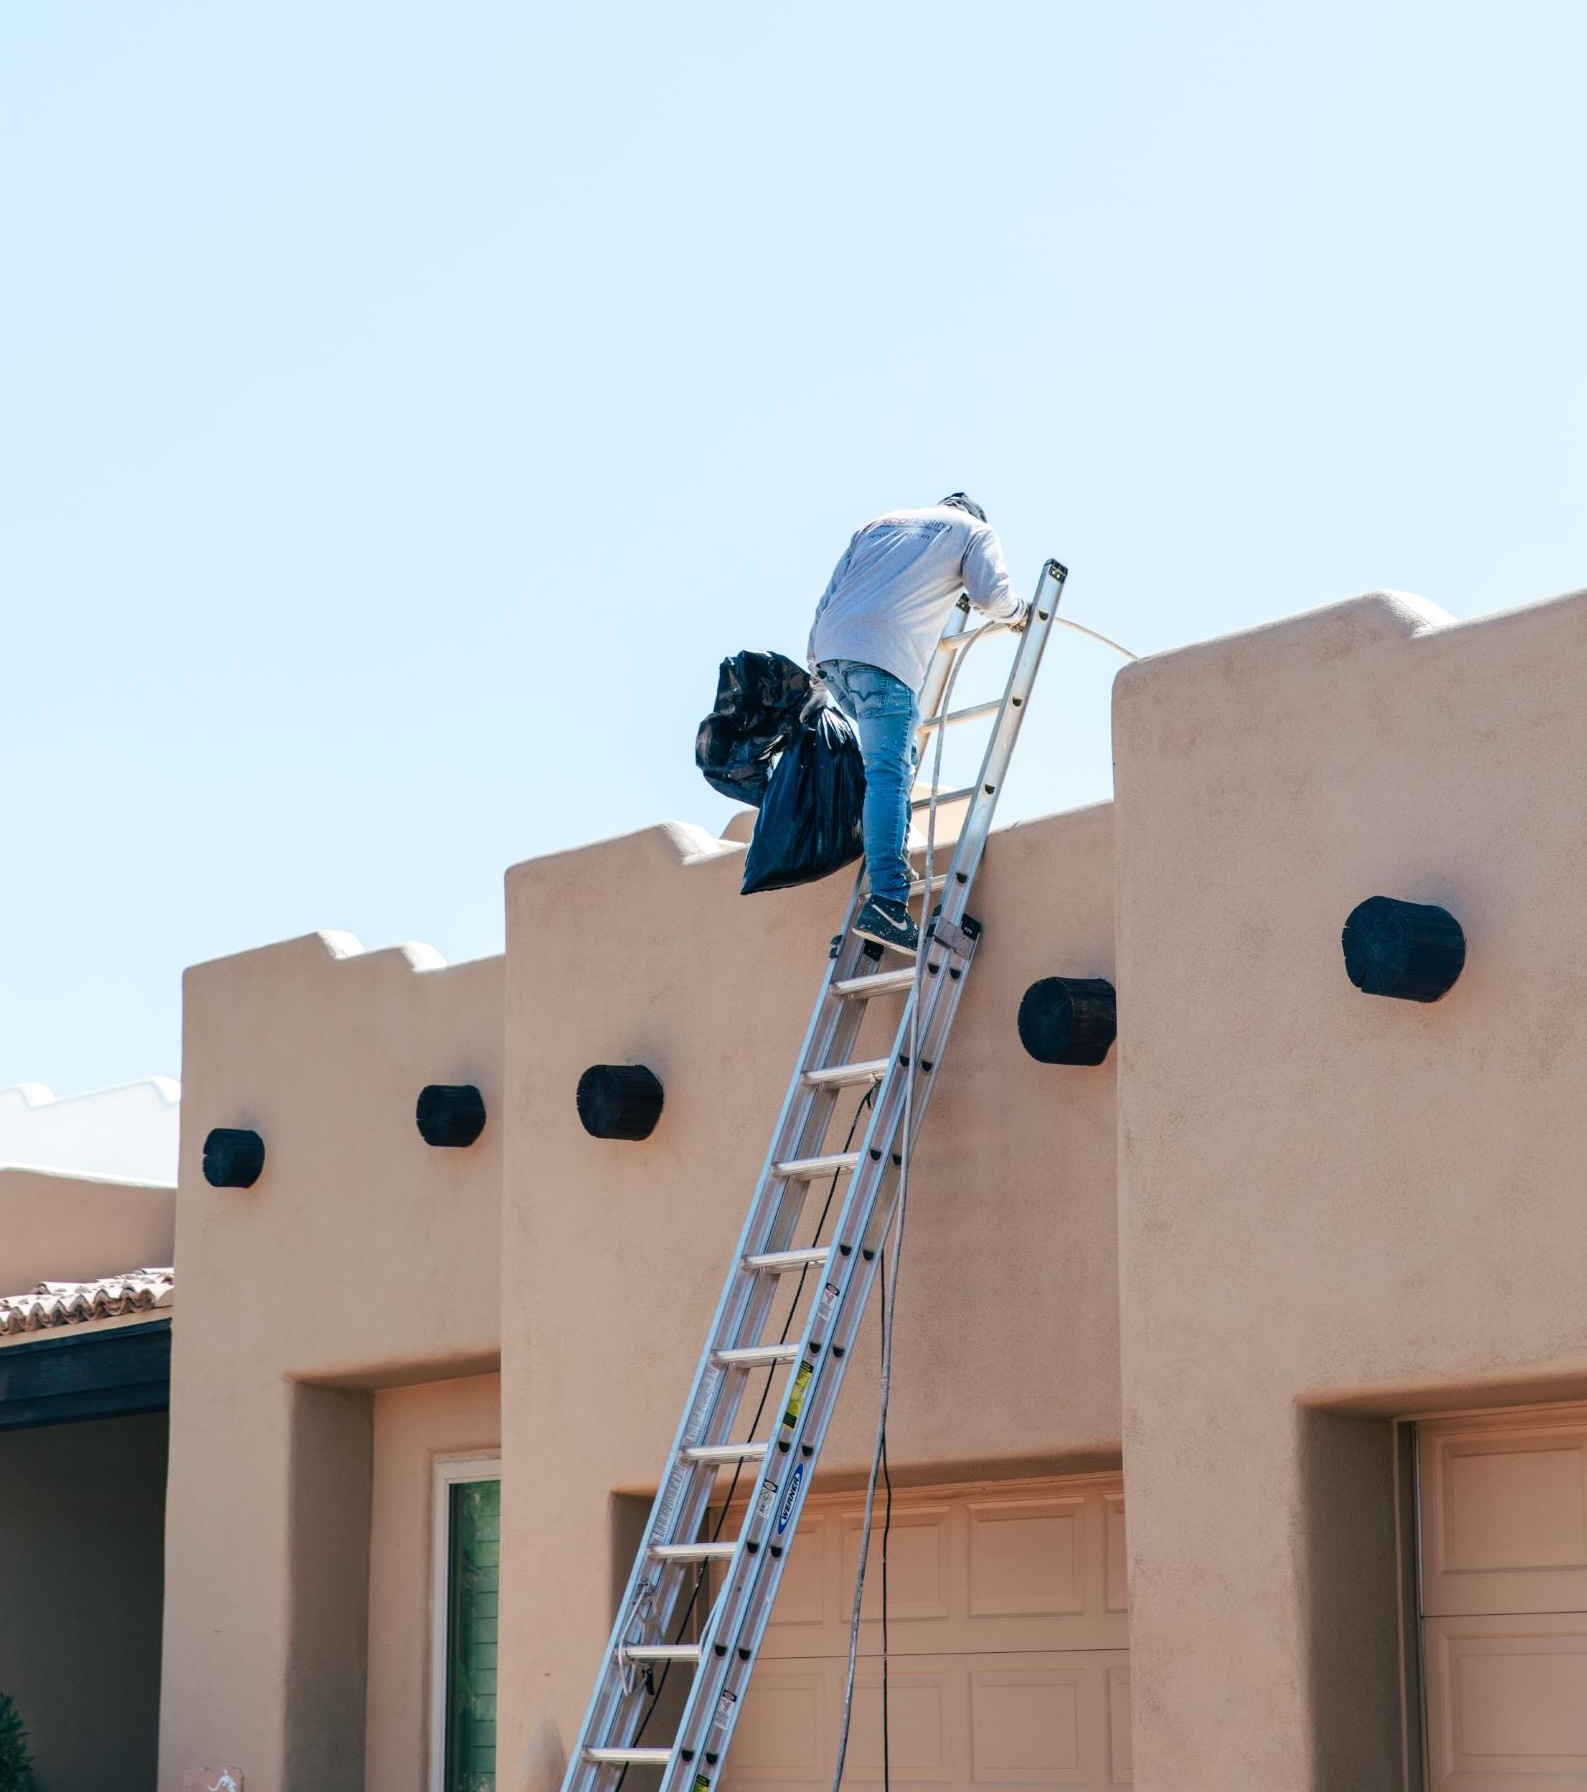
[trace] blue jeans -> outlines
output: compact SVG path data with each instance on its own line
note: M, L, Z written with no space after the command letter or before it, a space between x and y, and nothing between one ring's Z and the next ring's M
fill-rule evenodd
M916 756L916 734L919 718L916 696L899 678L877 667L850 660L833 660L820 663L819 674L840 708L855 724L863 757L866 782L863 812L863 844L872 895L900 903L907 901L911 873L904 851L911 817L910 800Z

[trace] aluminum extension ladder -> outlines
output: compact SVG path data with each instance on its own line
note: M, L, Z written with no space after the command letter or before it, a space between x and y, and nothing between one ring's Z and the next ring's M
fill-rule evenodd
M850 930L867 890L861 872L780 1115L563 1786L563 1792L614 1792L631 1768L660 1769L659 1792L709 1792L721 1770L872 1285L895 1205L907 1078L912 1074L911 1143L927 1105L981 929L966 911L999 794L1068 573L1059 561L1047 561L1001 698L945 714L955 661L970 644L1009 625L968 626L964 599L939 643L920 697L922 758L937 728L978 719L992 720L979 778L972 787L939 793L937 803L968 802L946 874L915 885L924 918L941 889L935 920L921 926L925 966L881 969L884 949ZM734 1541L700 1540L720 1470L752 1464L757 1472L741 1531ZM691 1667L693 1678L672 1743L660 1746L640 1739L655 1704L650 1677L675 1665ZM831 1231L804 1248L794 1242L812 1183L841 1174L848 1184ZM789 1366L781 1401L760 1405L772 1418L769 1438L735 1438L735 1427L757 1371L775 1372ZM850 1061L869 1002L881 997L902 997L902 1011L887 1056ZM842 1089L871 1089L869 1117L858 1150L824 1150ZM673 1640L679 1613L692 1604L691 1576L721 1575L695 1641ZM765 1342L782 1277L800 1277L779 1341ZM922 1003L916 1039L919 1063L910 1065L911 1007ZM814 1298L801 1299L812 1269Z

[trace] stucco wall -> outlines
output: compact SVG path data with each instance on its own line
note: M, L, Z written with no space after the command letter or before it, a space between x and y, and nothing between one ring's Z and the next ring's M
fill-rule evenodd
M86 1281L144 1267L169 1267L173 1261L176 1195L172 1187L120 1183L66 1173L10 1167L0 1169L0 1295L26 1293L42 1281Z
M368 1689L366 1711L365 1784L373 1792L430 1792L432 1642L435 1633L433 1548L435 1535L434 1470L437 1458L487 1453L500 1447L500 1376L490 1375L378 1391L374 1396Z
M85 1787L115 1787L117 1792L153 1792L160 1685L161 1571L167 1421L162 1413L0 1432L0 1690L14 1697L37 1763L36 1792L84 1792Z
M494 1370L499 1342L501 961L445 967L424 947L363 954L347 937L318 935L193 968L185 979L183 1134L176 1228L182 1311L174 1336L161 1792L178 1792L184 1768L214 1761L241 1765L250 1783L287 1792L359 1792L363 1777L374 1388ZM490 1116L483 1137L466 1151L428 1148L415 1130L414 1101L427 1082L477 1083ZM209 1188L199 1168L204 1136L215 1125L255 1127L267 1142L264 1174L251 1190Z
M748 900L738 896L742 851L672 826L518 866L508 876L507 1082L509 1101L504 1220L504 1560L502 1677L515 1699L504 1714L499 1761L503 1787L550 1785L577 1728L611 1617L611 1493L655 1486L847 895L846 879ZM1022 1052L1014 1026L1020 995L1038 976L1112 973L1111 811L1099 807L994 834L973 906L986 928L913 1174L889 1435L894 1474L913 1480L976 1471L1096 1467L1118 1460L1118 1402L1113 1071L1040 1067ZM579 1074L594 1062L648 1064L664 1082L667 1103L657 1132L642 1144L594 1140L582 1132L573 1103ZM861 1474L869 1456L876 1397L874 1336L858 1348L822 1469L827 1485Z
M1581 1190L1587 1084L1587 596L1455 627L1419 600L1375 596L1131 667L1117 684L1121 1280L1137 1785L1141 1792L1271 1792L1400 1787L1403 1743L1397 1687L1390 1414L1577 1395L1587 1387L1587 1216ZM1338 936L1353 905L1377 893L1444 904L1465 926L1470 956L1456 988L1435 1006L1364 997L1346 979Z

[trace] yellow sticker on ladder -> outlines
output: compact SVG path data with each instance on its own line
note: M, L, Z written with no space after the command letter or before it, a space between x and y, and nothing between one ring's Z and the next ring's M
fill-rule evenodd
M782 1425L788 1429L796 1425L814 1375L814 1363L803 1361L797 1370L787 1407L782 1418Z

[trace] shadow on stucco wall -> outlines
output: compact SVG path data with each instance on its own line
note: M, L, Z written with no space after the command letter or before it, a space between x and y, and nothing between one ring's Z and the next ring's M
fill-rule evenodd
M292 1389L289 1592L290 1634L286 1689L286 1762L282 1792L362 1792L364 1781L364 1728L368 1649L369 1568L374 1406L370 1394L297 1382Z
M1306 1636L1315 1792L1403 1792L1394 1432L1391 1422L1304 1408L1299 1410Z

